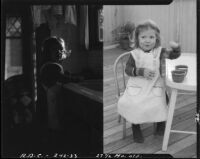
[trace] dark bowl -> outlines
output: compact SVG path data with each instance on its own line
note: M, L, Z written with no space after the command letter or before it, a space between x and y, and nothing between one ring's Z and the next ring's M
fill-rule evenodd
M172 77L173 81L179 83L183 82L183 81L185 77L186 72L182 70L173 70L172 73Z
M186 65L179 65L175 66L176 71L177 70L181 70L185 71L185 76L187 74L188 70L188 66Z

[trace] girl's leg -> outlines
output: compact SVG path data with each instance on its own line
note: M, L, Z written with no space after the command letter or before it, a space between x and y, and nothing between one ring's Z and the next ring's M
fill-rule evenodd
M164 121L162 122L158 122L156 125L156 130L155 134L158 135L164 135L165 127L166 122ZM169 102L169 98L166 91L165 95L166 93L166 100L167 106Z
M132 124L133 139L136 143L143 143L144 141L144 139L141 131L140 126L139 124Z
M164 135L165 127L166 122L164 121L162 122L158 122L156 128L156 135Z
M167 106L169 103L169 97L167 93L168 92L165 92L166 96L166 100Z

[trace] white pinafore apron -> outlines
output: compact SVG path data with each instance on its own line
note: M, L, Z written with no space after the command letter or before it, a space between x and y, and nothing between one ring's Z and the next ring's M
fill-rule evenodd
M160 73L159 69L160 65L160 59L161 47L154 49L148 53L143 52L141 49L136 49L131 52L132 55L135 60L136 64L136 68L148 68L156 71L156 73L155 77L151 80L146 79L142 76L130 77L127 83L126 89L124 93L120 98L118 102L118 113L122 116L128 121L135 124L138 124L150 122L157 122L166 121L167 117L168 108L166 104L166 99L164 83L163 79L160 77Z

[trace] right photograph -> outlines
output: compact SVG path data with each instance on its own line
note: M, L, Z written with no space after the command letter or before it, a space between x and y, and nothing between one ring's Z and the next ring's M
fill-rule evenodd
M196 94L197 88L197 66L196 62L197 50L197 0L192 0L188 1L184 0L176 0L169 4L165 5L104 5L102 12L103 36L104 49L103 52L103 71L104 75L103 104L104 119L103 142L105 154L168 154L176 158L197 158L199 152L197 150L197 123L195 119L197 112L197 98Z

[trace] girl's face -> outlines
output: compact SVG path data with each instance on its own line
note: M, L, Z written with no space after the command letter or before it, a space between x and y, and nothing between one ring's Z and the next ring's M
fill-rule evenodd
M154 30L150 28L143 30L140 32L138 37L139 43L140 48L145 51L149 51L153 49L155 47L156 43L156 35L155 30Z
M58 45L52 46L51 53L51 59L55 61L56 62L58 62L65 59L66 57L65 43L60 43L60 45Z

